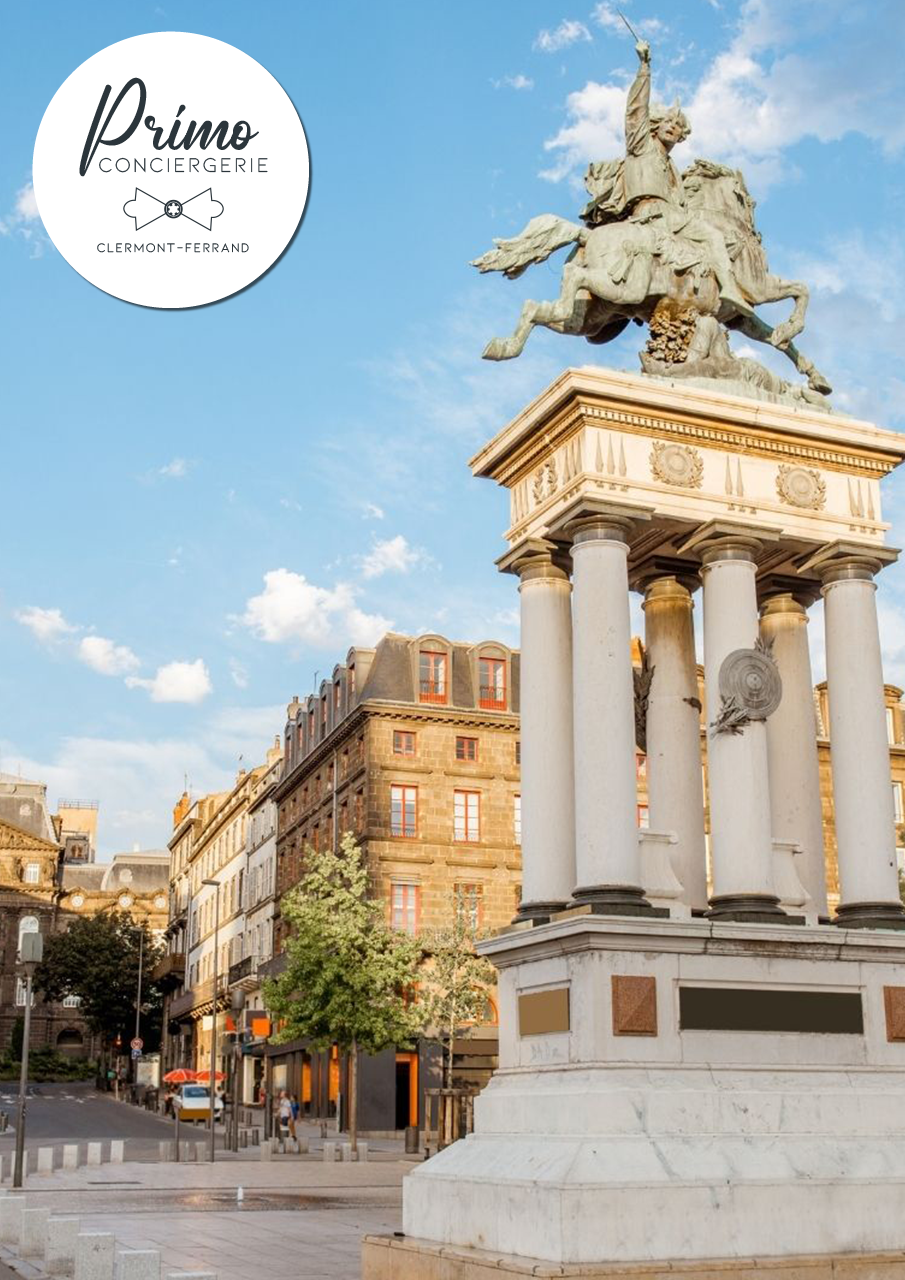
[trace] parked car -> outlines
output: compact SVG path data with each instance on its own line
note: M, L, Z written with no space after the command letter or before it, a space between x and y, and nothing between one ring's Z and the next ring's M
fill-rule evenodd
M181 1121L202 1121L209 1122L210 1114L210 1091L204 1084L188 1083L178 1087L172 1102L173 1108ZM224 1107L223 1098L218 1094L215 1098L215 1118L221 1121Z

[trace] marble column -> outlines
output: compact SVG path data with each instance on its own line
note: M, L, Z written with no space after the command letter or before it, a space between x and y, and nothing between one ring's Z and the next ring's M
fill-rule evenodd
M627 564L629 520L617 516L597 515L576 521L572 528L573 589L573 650L576 882L573 897L607 913L638 914L652 911L642 892L637 824L635 724Z
M834 808L841 899L836 922L847 927L905 927L905 911L899 899L893 804L880 646L873 576L881 565L867 556L845 556L824 566L821 573L825 606L826 654Z
M690 907L704 909L707 905L707 889L699 693L692 617L693 603L689 585L672 574L645 580L644 587L645 639L647 659L653 672L646 714L647 774L650 830L675 833L678 842L670 859L683 888L682 900Z
M528 556L515 566L520 577L521 651L520 663L522 895L518 918L541 921L570 902L575 879L572 654L571 588L568 574L549 552Z
M704 647L708 718L708 769L713 887L710 914L715 918L756 922L788 919L779 906L774 887L766 721L749 719L738 732L718 731L714 724L721 710L720 672L726 657L738 650L753 650L759 634L755 581L758 542L755 537L732 534L715 538L703 547Z
M804 601L787 591L769 596L761 611L761 636L770 645L782 680L782 701L766 722L767 732L772 838L800 845L802 854L796 860L796 870L818 913L825 917L828 911L814 692L807 633L808 617Z

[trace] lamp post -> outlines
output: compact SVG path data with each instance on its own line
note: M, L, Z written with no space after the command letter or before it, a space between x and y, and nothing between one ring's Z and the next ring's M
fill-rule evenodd
M230 1139L230 1149L237 1152L239 1148L239 1100L242 1063L242 1049L243 1037L240 1029L242 1014L245 1004L245 991L239 987L231 993L231 1003L235 1030L234 1035L233 1076L231 1094Z
M140 944L139 949L138 972L135 1013L135 1039L140 1039L140 1019L143 967L143 953L144 931L143 925L138 926ZM137 1083L138 1077L138 1059L133 1056L132 1060L133 1074L133 1083Z
M215 1122L217 1038L217 1009L219 989L219 971L218 964L220 909L219 889L221 884L218 880L211 878L202 880L201 884L215 888L215 915L213 965L213 994L211 1040L210 1092L210 1113L209 1117L210 1139L210 1162L215 1162L215 1143L216 1139Z
M29 1047L33 974L43 955L43 936L39 933L23 933L20 940L20 963L25 975L25 1005L20 1082L19 1088L13 1185L17 1189L22 1187L24 1168L24 1153Z

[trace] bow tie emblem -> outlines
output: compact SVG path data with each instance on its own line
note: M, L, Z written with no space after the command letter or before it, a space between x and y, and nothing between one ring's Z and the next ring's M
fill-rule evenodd
M210 187L184 203L174 199L162 202L141 189L136 187L134 197L124 204L123 209L126 216L134 219L136 231L163 216L173 219L183 216L210 231L214 219L223 213L224 207L222 203L212 198Z

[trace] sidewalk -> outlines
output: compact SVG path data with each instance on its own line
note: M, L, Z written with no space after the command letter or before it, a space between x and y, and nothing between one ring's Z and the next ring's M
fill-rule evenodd
M267 1162L226 1160L212 1164L130 1163L87 1168L28 1179L27 1195L29 1207L49 1207L54 1214L78 1214L83 1231L110 1231L116 1236L117 1248L160 1249L164 1270L215 1271L222 1280L245 1280L264 1271L270 1280L356 1280L360 1275L361 1238L368 1233L390 1233L401 1229L401 1182L414 1163L386 1153L381 1160L358 1165L288 1157ZM243 1188L243 1201L238 1203L238 1187Z

